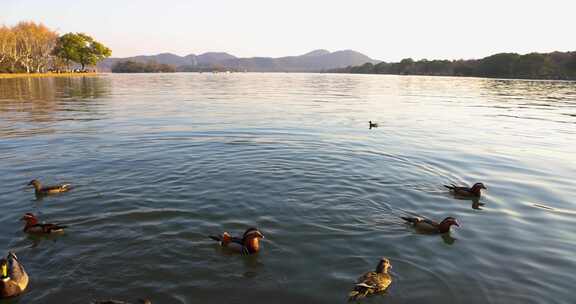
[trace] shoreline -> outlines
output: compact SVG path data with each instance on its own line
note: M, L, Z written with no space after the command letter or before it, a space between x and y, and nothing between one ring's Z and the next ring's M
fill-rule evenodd
M80 73L72 72L69 72L65 73L0 73L0 79L21 78L32 78L55 77L68 77L89 76L95 76L100 75L103 73L94 72Z

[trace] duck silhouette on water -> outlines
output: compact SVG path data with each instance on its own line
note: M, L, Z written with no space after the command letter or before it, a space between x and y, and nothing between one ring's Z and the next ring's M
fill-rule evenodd
M35 179L28 183L28 186L33 186L35 190L35 193L36 197L40 197L53 194L57 194L67 192L71 190L72 189L70 184L60 184L47 186L43 186L41 182L39 180Z
M259 241L260 239L264 239L264 235L256 228L248 228L245 232L242 237L233 237L227 232L217 236L208 236L212 239L219 242L220 246L230 249L234 251L239 252L244 255L248 255L256 253L260 250Z
M479 198L481 195L481 191L482 189L487 190L487 188L484 184L479 182L480 183L476 183L471 187L461 186L457 186L453 184L449 185L444 185L445 188L449 189L449 190L453 195L457 197L468 198Z
M436 234L444 234L450 232L450 227L453 225L460 227L460 225L457 220L453 217L448 217L443 220L439 223L435 221L421 217L400 217L409 224L413 226L416 230L423 233Z
M391 266L389 259L382 257L378 263L374 271L367 272L362 275L357 281L351 292L350 290L348 301L355 301L359 300L368 296L374 295L386 291L392 282L392 278L388 271Z
M38 219L34 214L30 213L26 213L20 220L26 222L24 227L23 232L31 234L42 235L46 235L51 234L60 233L64 232L64 228L68 227L63 225L58 224L48 223L40 223Z
M0 261L1 274L0 285L0 298L9 298L18 296L21 294L27 289L29 281L29 277L24 268L20 263L17 257L13 252L9 252L6 258L2 258Z
M369 129L371 130L373 128L378 128L378 123L370 121L369 122Z

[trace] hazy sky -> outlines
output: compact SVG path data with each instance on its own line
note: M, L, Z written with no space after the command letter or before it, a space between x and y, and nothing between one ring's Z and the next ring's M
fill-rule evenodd
M41 22L61 33L72 32L85 32L111 48L115 57L170 52L181 55L211 51L225 51L240 57L298 55L320 47L329 50L353 49L379 60L394 61L408 57L434 59L480 58L498 52L516 52L520 53L576 50L576 0L519 1L511 0L365 0L346 1L330 0L140 0L0 0L0 23L11 25L23 20L31 20Z

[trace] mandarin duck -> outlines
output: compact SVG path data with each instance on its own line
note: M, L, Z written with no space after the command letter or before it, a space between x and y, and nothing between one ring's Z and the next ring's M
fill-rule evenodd
M242 237L232 237L229 233L225 232L221 235L215 236L208 236L212 239L219 242L220 246L231 249L235 251L239 252L244 255L253 254L260 250L259 239L263 239L264 235L256 228L248 228L245 232Z
M483 189L487 189L485 185L482 183L476 183L471 187L459 186L453 185L455 184L448 185L444 185L448 190L456 196L463 197L480 197L481 195L481 190Z
M450 231L450 227L453 225L460 227L460 225L454 217L448 217L439 223L425 218L419 217L400 217L408 223L414 226L418 231L428 233L447 233Z
M392 267L389 260L383 256L379 262L375 270L367 272L360 277L358 279L353 289L349 294L348 301L355 301L375 294L384 292L389 287L392 282L392 276L388 273L388 269Z
M34 214L30 213L26 213L20 220L26 222L24 227L23 232L33 234L50 234L63 232L67 226L57 224L47 223L39 223L38 218Z
M28 285L29 281L29 277L24 268L20 263L17 257L13 252L9 252L6 258L2 258L0 261L1 272L0 289L0 298L7 298L14 297L19 295L25 291Z
M41 182L39 180L35 179L28 183L29 186L33 186L34 187L36 196L43 196L47 195L60 193L67 192L71 190L71 188L70 184L62 184L47 186L43 186Z

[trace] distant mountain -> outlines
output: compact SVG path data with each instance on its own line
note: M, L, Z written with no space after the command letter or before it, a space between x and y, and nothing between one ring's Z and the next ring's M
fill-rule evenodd
M314 72L340 68L351 66L361 65L368 62L374 64L380 62L360 53L352 50L347 50L332 52L326 50L320 49L298 56L290 56L277 58L265 57L239 58L224 52L211 52L198 55L191 54L183 57L169 53L164 53L156 55L144 56L139 56L124 58L109 58L104 60L97 65L100 71L110 71L113 65L120 61L133 61L142 63L151 62L171 65L182 71L188 71L218 69L226 69L239 71L260 72Z
M320 56L329 54L331 53L327 50L323 49L319 49L310 52L303 55L301 56L308 56L306 57L316 56Z

